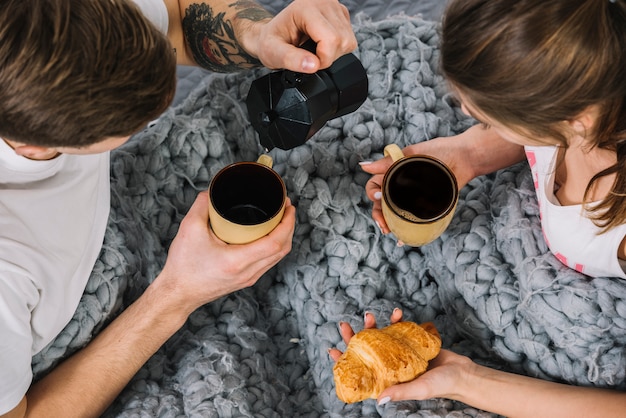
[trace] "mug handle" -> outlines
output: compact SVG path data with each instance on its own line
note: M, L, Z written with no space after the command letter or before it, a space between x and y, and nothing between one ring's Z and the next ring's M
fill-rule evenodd
M263 154L257 159L257 163L267 166L268 168L272 168L273 164L273 160L271 156L267 154Z
M394 162L402 158L404 158L404 155L400 147L396 144L388 144L384 149L384 156L389 156Z

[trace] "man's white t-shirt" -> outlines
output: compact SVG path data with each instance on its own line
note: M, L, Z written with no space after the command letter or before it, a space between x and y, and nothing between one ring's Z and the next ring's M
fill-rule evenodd
M19 156L0 138L0 415L12 410L25 395L32 381L31 361L33 356L54 339L70 321L78 305L95 262L101 250L110 208L110 189L109 152L91 155L60 155L52 160L36 161ZM163 33L167 33L168 13L162 0L135 0L143 12Z
M562 206L555 195L555 173L558 147L552 146L542 146L532 147L525 147L527 159L531 168L534 183L537 193L543 233L550 250L562 263L582 273L595 277L617 277L626 278L626 274L617 255L619 246L626 235L626 224L613 228L605 233L599 234L600 228L595 225L585 213L583 206L579 205Z

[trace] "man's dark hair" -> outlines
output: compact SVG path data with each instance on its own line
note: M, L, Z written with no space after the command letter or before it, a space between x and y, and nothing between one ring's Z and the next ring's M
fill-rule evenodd
M175 54L166 36L150 23L131 0L1 0L0 5L0 137L25 144L49 147L83 147L113 137L121 137L131 135L166 109L174 95L176 80L176 63Z

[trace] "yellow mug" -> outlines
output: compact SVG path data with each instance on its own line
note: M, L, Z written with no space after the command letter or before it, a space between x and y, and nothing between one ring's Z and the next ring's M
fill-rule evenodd
M251 242L268 234L279 224L284 214L286 197L286 187L281 177L272 169L273 161L269 155L263 153L256 162L239 162L228 165L219 171L213 178L209 187L209 221L212 229L216 236L225 242L232 244L243 244Z
M452 171L441 161L433 157L425 155L414 155L405 157L399 146L394 143L385 147L384 152L385 156L390 156L394 162L385 174L382 185L382 197L381 201L383 216L389 228L400 242L412 246L420 246L431 242L441 235L450 224L458 202L459 192L456 178Z

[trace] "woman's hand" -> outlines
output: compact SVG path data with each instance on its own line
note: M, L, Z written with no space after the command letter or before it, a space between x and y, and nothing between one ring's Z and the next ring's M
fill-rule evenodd
M339 322L340 333L342 338L346 345L348 344L350 340L355 334L350 324L343 322ZM376 320L373 314L366 312L364 316L364 329L377 328ZM390 321L392 324L401 321L403 313L400 309L396 308L393 311L390 317ZM329 354L333 361L337 361L342 354L340 350L336 348L332 348L329 350Z
M405 156L420 154L425 155L429 155L438 159L445 163L452 171L455 175L457 179L459 189L463 187L474 175L473 171L467 160L457 158L463 153L458 149L463 143L462 139L455 137L442 137L422 142L405 147L403 150ZM379 227L382 233L386 234L390 232L382 213L381 199L382 197L382 184L384 175L391 166L392 162L391 157L385 157L373 162L361 162L361 169L373 175L366 185L366 193L369 199L373 201L372 217Z
M459 190L474 178L480 175L487 174L516 163L524 159L524 150L522 146L505 141L492 129L486 129L479 125L475 125L457 136L437 138L408 146L403 149L404 156L420 154L429 155L438 159L447 165L455 175ZM390 232L382 214L381 204L380 200L382 196L381 187L384 175L392 164L391 157L386 157L374 162L362 162L361 166L363 170L373 175L366 185L366 194L373 203L372 216L384 235Z
M434 398L441 398L454 399L458 396L455 395L463 383L468 373L475 368L476 364L466 357L460 355L448 350L442 349L436 358L430 361L427 371L412 381L395 385L386 389L379 395L378 400L380 406L390 401L413 400L424 400Z
M379 396L378 401L381 405L390 401L411 400L422 400L437 397L443 397L454 399L454 390L459 388L459 384L475 365L469 358L454 353L448 350L442 349L437 357L429 362L429 368L427 372L410 382L395 385L385 389ZM346 345L355 334L351 326L342 321L339 326L342 338ZM365 313L364 320L364 329L376 328L376 318L370 313ZM391 314L390 320L392 324L401 321L403 313L397 307ZM331 348L328 353L333 361L337 361L342 354L338 348Z

